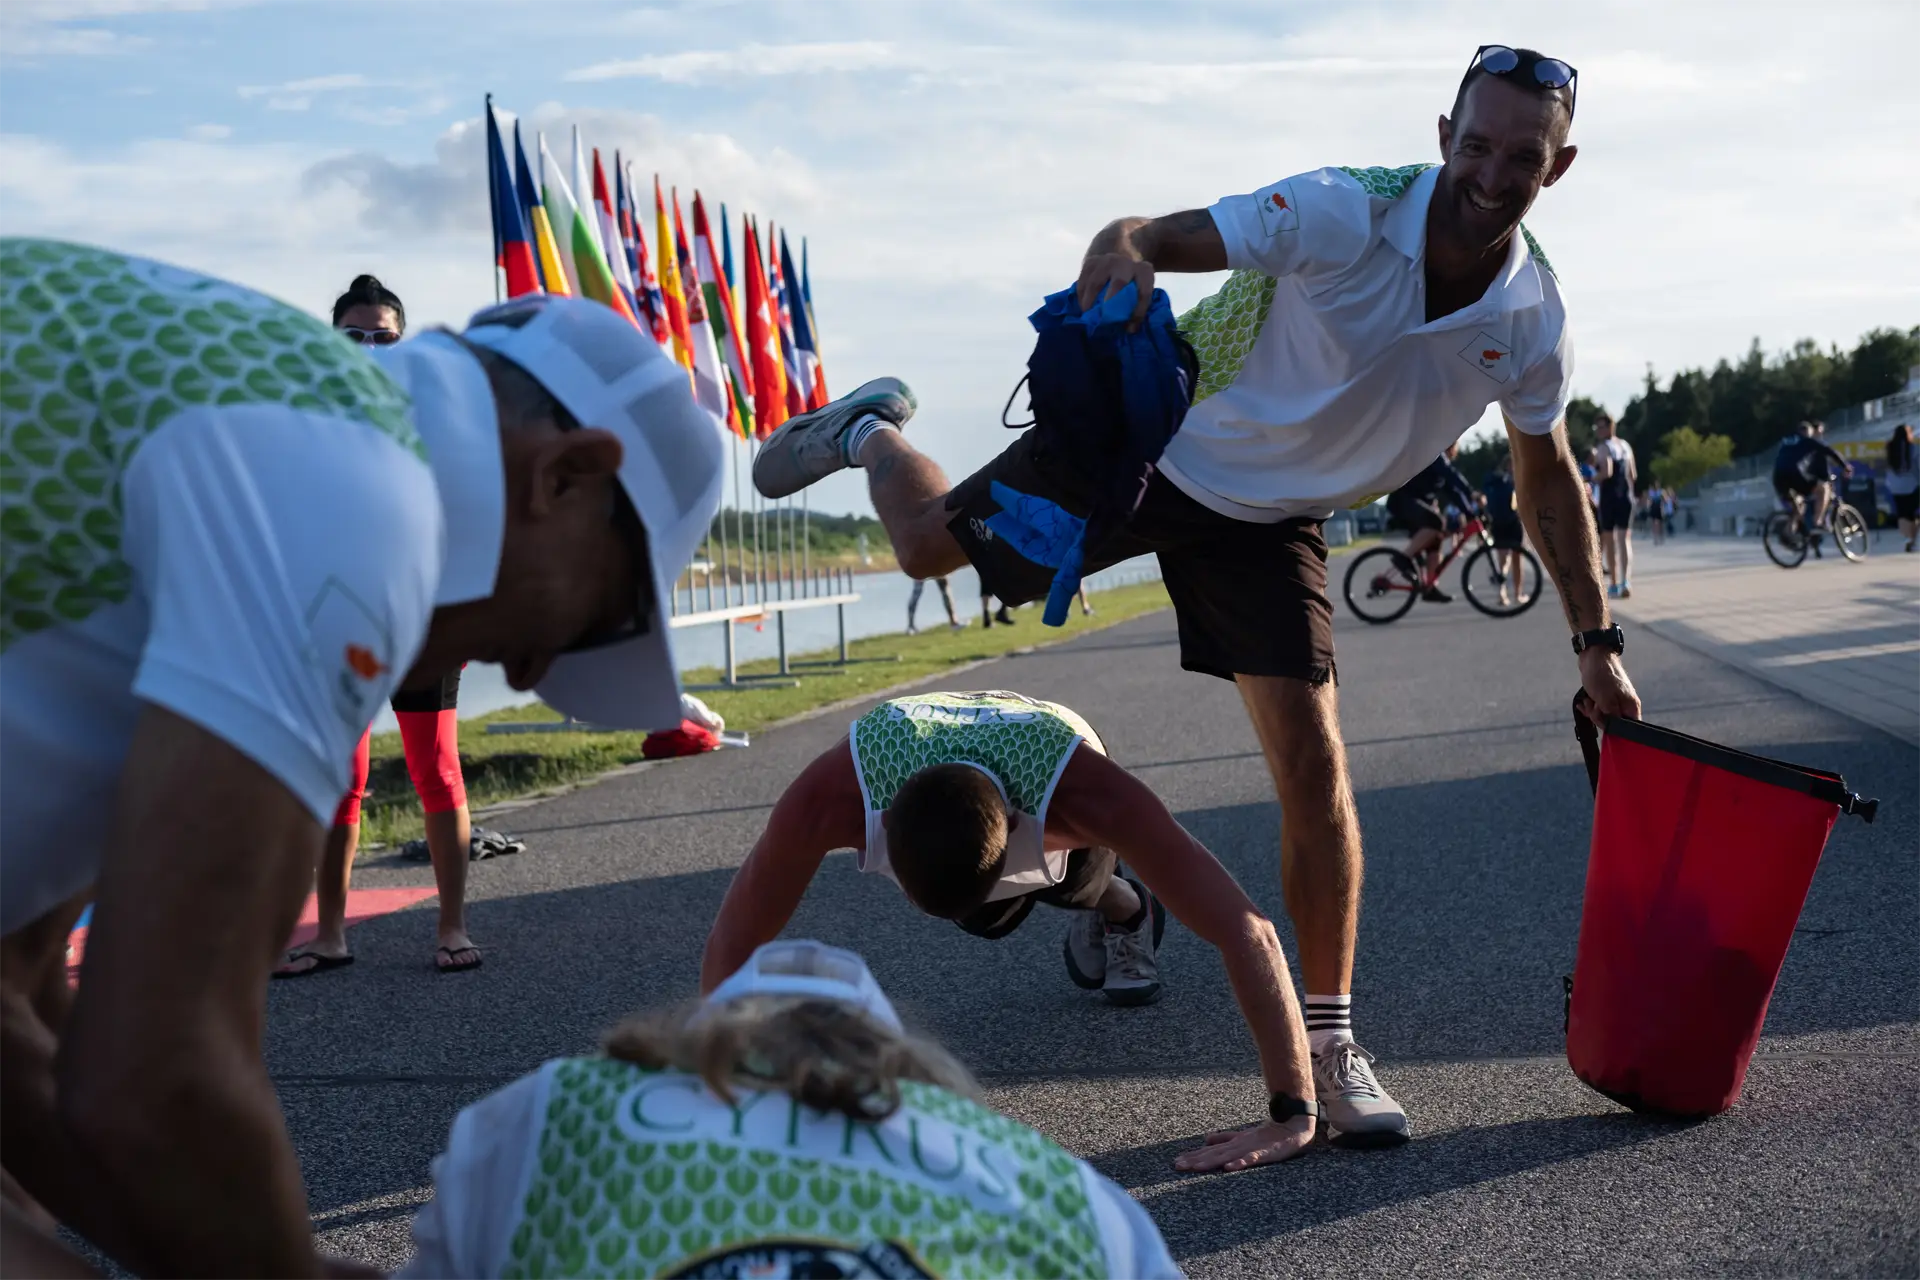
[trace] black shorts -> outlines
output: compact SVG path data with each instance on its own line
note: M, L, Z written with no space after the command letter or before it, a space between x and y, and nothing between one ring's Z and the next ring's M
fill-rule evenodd
M954 922L964 931L989 940L1005 937L1017 929L1038 902L1066 909L1092 910L1106 892L1117 866L1116 854L1105 848L1080 848L1068 853L1064 875L1058 884L1016 897L990 902Z
M456 708L462 668L456 668L437 685L419 689L397 689L390 699L391 708L396 712L423 713L436 713Z
M1388 496L1386 505L1390 515L1411 532L1419 532L1425 530L1442 531L1445 526L1445 517L1438 502L1431 498L1419 498L1396 491Z
M1774 475L1774 496L1791 506L1795 493L1801 497L1808 497L1821 482L1796 470L1775 470Z
M1321 685L1335 678L1331 604L1327 596L1326 547L1319 520L1296 519L1270 524L1236 520L1199 505L1156 471L1140 505L1127 526L1086 559L1085 575L1142 554L1155 553L1176 612L1183 668L1231 680L1237 674L1290 677ZM1087 515L1089 485L1073 470L1048 456L1031 429L997 458L951 491L946 508L955 513L947 527L980 575L983 590L1014 606L1046 596L1055 569L1029 561L986 526L986 520L1002 509L990 494L993 483L1055 503L1077 517Z
M1598 506L1598 525L1602 532L1630 528L1633 517L1634 500L1630 492L1611 493L1603 486Z
M1896 519L1912 521L1920 518L1920 491L1909 493L1891 495L1894 514Z
M1488 527L1495 548L1501 550L1521 549L1524 544L1524 529L1521 521L1517 519L1493 520Z

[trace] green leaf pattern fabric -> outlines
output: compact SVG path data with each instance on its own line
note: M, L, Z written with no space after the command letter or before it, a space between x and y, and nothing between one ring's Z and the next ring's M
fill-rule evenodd
M1253 347L1273 301L1277 281L1258 270L1234 270L1221 288L1196 304L1179 318L1178 327L1194 348L1201 364L1194 399L1196 404L1232 384ZM1371 196L1389 201L1398 199L1419 175L1434 166L1426 162L1396 167L1338 167ZM1531 257L1551 275L1554 270L1533 236L1522 224L1520 230Z
M133 583L122 552L122 476L143 442L179 412L200 405L283 405L369 424L424 459L406 395L368 356L316 318L248 290L158 263L80 245L34 239L0 238L0 652L24 635L83 620L101 606L125 600Z
M944 1277L1093 1277L1110 1269L1076 1160L1037 1132L943 1090L913 1083L902 1084L906 1114L948 1122L969 1142L991 1146L996 1170L1023 1208L1018 1214L988 1213L966 1194L941 1194L924 1177L894 1176L877 1157L843 1161L690 1134L686 1140L644 1140L620 1125L619 1112L632 1104L636 1083L670 1076L606 1058L557 1063L531 1178L510 1238L504 1275L511 1277L651 1276L671 1273L712 1253L760 1240L797 1238L859 1248L884 1241L909 1254L926 1274ZM866 1154L877 1146L868 1127L850 1122L847 1142ZM771 1095L758 1105L799 1108L781 1095Z
M983 766L1002 782L1012 803L1021 813L1040 814L1063 762L1082 738L1097 746L1099 738L1079 715L1062 706L1004 691L916 694L888 700L854 722L851 739L869 809L886 810L905 781L919 770L938 764L965 762Z

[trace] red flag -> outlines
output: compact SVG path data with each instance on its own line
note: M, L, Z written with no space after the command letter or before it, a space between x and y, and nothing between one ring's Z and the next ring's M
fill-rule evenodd
M743 243L743 281L745 297L747 335L752 366L756 435L763 440L787 418L784 374L777 327L757 235L750 221L745 221Z

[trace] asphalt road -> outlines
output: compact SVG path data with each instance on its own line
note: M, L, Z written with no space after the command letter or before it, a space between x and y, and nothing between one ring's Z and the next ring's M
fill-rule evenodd
M1877 826L1842 819L1820 866L1740 1106L1692 1127L1640 1119L1579 1085L1563 1061L1561 976L1572 968L1591 807L1566 711L1577 675L1551 601L1515 622L1427 604L1389 628L1339 621L1343 716L1369 857L1355 996L1355 1029L1413 1119L1417 1141L1389 1153L1319 1150L1279 1168L1199 1179L1175 1174L1170 1157L1206 1129L1249 1121L1264 1104L1253 1055L1215 955L1176 925L1162 950L1167 992L1156 1006L1124 1011L1070 985L1057 958L1062 921L1041 911L1013 938L990 944L911 912L887 883L857 874L850 853L831 856L791 929L862 951L907 1018L940 1036L987 1083L991 1102L1087 1157L1143 1200L1185 1268L1197 1275L1457 1273L1920 1274L1920 766L1914 748L1642 631L1628 661L1655 721L1730 744L1835 770L1885 802ZM584 1051L625 1011L694 994L700 945L726 885L787 779L844 732L848 712L765 733L752 747L646 769L511 815L530 852L473 869L473 931L488 951L482 971L444 978L430 972L431 906L368 921L352 933L359 964L307 982L273 984L267 1052L302 1158L317 1228L326 1248L387 1267L405 1259L409 1218L455 1110L549 1056ZM1226 683L1181 671L1169 613L966 673L959 687L1016 689L1076 706L1273 915L1293 956L1277 879L1277 805L1236 693ZM372 861L360 885L419 883L426 871Z

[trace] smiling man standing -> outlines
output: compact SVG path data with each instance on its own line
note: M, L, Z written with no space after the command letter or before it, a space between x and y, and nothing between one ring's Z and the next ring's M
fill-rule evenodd
M1509 431L1521 514L1562 596L1584 685L1604 714L1638 715L1639 702L1620 662L1620 632L1610 626L1597 558L1597 538L1564 428L1573 358L1559 282L1520 222L1542 188L1556 184L1573 163L1574 69L1530 50L1488 45L1477 51L1437 132L1442 166L1319 169L1165 218L1120 218L1096 236L1080 268L1080 307L1135 284L1144 318L1157 272L1234 271L1224 287L1180 320L1201 361L1194 401L1129 524L1104 545L1088 549L1084 573L1138 554L1157 553L1178 620L1183 667L1236 681L1257 732L1282 805L1281 877L1299 941L1317 1088L1335 1143L1378 1147L1406 1141L1410 1127L1353 1037L1351 983L1362 871L1360 835L1339 731L1322 521L1340 508L1365 504L1407 481L1498 403ZM1028 561L988 526L1004 495L1088 514L1092 460L1062 456L1031 432L957 488L901 435L915 402L903 383L883 378L785 426L764 446L753 475L762 494L781 497L845 466L862 466L904 571L922 578L974 563L986 589L1015 605L1046 595L1055 569Z

